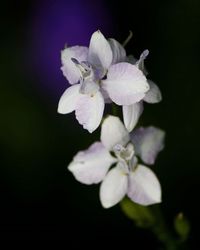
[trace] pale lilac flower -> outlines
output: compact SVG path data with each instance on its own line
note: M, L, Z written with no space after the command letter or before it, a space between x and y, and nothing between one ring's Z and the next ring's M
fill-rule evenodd
M133 130L137 123L143 111L143 101L147 102L152 104L160 102L162 98L161 92L159 88L153 81L149 80L147 80L150 88L146 93L144 97L138 102L131 105L123 105L123 118L125 126L130 133ZM146 49L140 56L139 60L137 60L132 56L127 57L127 61L138 67L144 74L144 75L148 75L144 65L144 61L150 52Z
M138 164L138 160L136 156L140 157L143 162L147 164L154 164L157 154L164 148L164 131L154 127L141 128L135 131L130 135L118 117L113 116L109 116L103 122L101 130L101 141L93 144L86 150L78 153L70 164L68 168L79 182L86 184L92 184L102 182L100 188L100 200L104 208L108 208L113 206L122 200L126 194L132 201L133 201L142 205L148 205L161 202L161 189L159 181L151 169L142 164ZM113 164L114 166L110 171L109 169Z
M99 125L102 119L105 103L112 101L119 105L132 105L138 102L144 98L146 93L149 89L149 85L144 74L136 65L126 62L126 53L123 47L114 39L106 40L102 33L99 30L93 33L91 38L89 48L80 46L69 47L63 50L61 54L62 66L62 70L64 75L72 86L66 90L60 99L58 107L58 113L66 114L75 111L76 118L81 125L90 132L93 132Z

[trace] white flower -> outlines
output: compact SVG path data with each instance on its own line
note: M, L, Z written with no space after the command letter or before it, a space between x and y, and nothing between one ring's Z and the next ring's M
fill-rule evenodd
M160 102L162 98L161 92L159 88L155 83L150 80L147 80L150 87L149 91L147 91L144 97L138 102L131 105L123 105L123 118L125 126L130 133L133 130L137 123L143 111L143 101L147 102L152 104ZM144 61L150 52L146 49L140 56L139 60L137 60L132 56L127 57L127 61L138 67L146 76L147 72L144 65Z
M85 184L90 184L99 183L102 181L100 188L100 199L103 207L108 208L113 206L123 199L125 195L135 202L144 205L148 205L160 202L161 200L161 188L157 178L150 168L143 165L139 164L136 155L142 159L144 163L153 164L158 153L163 149L164 133L163 131L154 127L140 128L130 135L118 117L110 116L103 121L101 132L101 142L97 142L93 144L86 150L78 153L68 167L78 181ZM116 165L109 171L107 170L114 164Z
M93 132L99 125L103 115L105 103L112 101L119 105L132 105L138 102L144 98L146 93L149 89L149 85L143 73L136 65L126 62L126 53L123 47L114 39L106 40L102 33L99 30L93 33L91 38L89 48L80 46L69 47L63 50L61 54L62 66L62 70L64 75L72 86L67 89L61 97L59 102L58 109L58 113L66 114L75 111L76 118L81 125L90 132Z

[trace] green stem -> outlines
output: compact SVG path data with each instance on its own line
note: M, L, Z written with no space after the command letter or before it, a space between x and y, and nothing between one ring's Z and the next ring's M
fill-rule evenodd
M153 226L149 228L154 234L159 241L163 244L166 250L174 250L178 249L178 247L177 240L173 237L166 224L162 214L159 206L153 206L155 207L151 207L151 210L153 215L155 219L155 224L151 225Z
M185 248L186 250L186 246L183 241L182 244L179 239L174 237L174 236L169 229L165 221L161 211L159 205L149 206L148 207L139 205L126 198L120 203L122 210L127 217L135 222L136 226L140 227L141 228L147 229L153 233L158 240L158 241L162 243L163 247L163 249L168 250L179 250Z
M117 105L116 106L113 102L112 105L112 113L114 116L118 116L118 112L119 112Z
M132 31L129 31L129 34L125 41L123 42L122 46L124 47L128 44L131 39L132 39L133 35Z

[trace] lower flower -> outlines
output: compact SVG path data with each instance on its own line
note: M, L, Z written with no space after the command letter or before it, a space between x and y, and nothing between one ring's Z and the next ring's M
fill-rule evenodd
M149 205L161 202L161 189L159 181L151 169L142 164L138 164L138 155L145 164L154 164L157 154L164 148L164 131L154 127L141 128L134 131L130 135L118 117L113 116L109 116L103 122L101 130L101 141L93 143L87 150L78 153L70 164L68 168L79 182L86 184L96 184L102 182L100 188L100 200L104 208L108 208L114 206L123 199L125 195L135 202L142 205Z

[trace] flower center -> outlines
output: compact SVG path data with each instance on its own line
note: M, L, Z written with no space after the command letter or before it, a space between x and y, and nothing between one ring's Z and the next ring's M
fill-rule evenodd
M100 82L99 73L97 69L94 69L90 63L85 61L81 62L80 62L74 58L70 59L72 60L80 71L81 74L80 83L81 84L80 93L84 94L88 94L91 96L95 95L95 94L99 89L100 88L99 85Z
M121 162L124 167L125 172L126 172L134 171L137 167L137 165L138 161L135 155L134 147L132 143L127 143L129 144L125 147L119 144L116 144L113 149L115 155L118 159L120 163Z
M132 156L133 158L134 152L134 148L132 143L130 143L125 147L119 144L116 144L113 149L116 156L119 160L122 160L127 162L127 161L131 160Z

